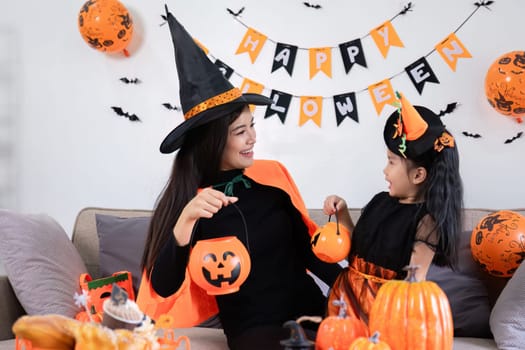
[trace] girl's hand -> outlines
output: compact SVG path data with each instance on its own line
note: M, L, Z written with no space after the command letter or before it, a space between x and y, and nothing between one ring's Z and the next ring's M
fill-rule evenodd
M237 197L226 196L223 192L210 188L201 189L194 198L190 200L184 208L173 230L177 244L180 246L184 246L188 244L194 226L198 219L203 218L210 218L215 214L223 207L238 201Z
M346 201L342 198L336 195L330 195L328 196L327 196L324 202L323 209L324 214L328 215L332 215L336 213L336 212L340 212L347 209L347 205Z

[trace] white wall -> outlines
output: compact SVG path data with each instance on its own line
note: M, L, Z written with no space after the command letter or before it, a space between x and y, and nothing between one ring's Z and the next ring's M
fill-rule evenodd
M7 49L14 60L10 70L14 79L9 92L15 128L9 132L15 142L14 182L16 194L8 207L25 212L43 212L55 217L70 233L77 211L86 206L151 208L169 173L173 155L161 155L157 149L163 137L182 120L182 114L161 107L164 102L179 104L178 87L172 47L167 25L163 25L164 1L127 0L123 2L133 15L135 32L129 57L101 53L87 46L78 33L77 16L83 1L28 1L10 2L0 14L1 50ZM337 50L333 50L333 79L320 74L309 80L306 51L299 51L293 78L282 69L270 74L275 45L268 42L257 61L251 65L247 55L234 55L246 29L226 12L226 7L236 10L246 7L240 20L277 41L305 47L336 46L340 43L361 37L400 11L407 2L385 0L367 1L317 1L324 8L317 10L305 7L301 1L210 0L166 1L170 9L183 25L217 57L227 63L240 74L272 88L294 94L328 96L358 90L403 71L404 67L431 51L434 46L457 28L475 8L473 0L412 1L414 10L392 22L406 48L392 47L386 60L382 58L370 37L362 39L369 69L357 66L346 76ZM522 22L525 3L519 0L495 1L490 10L482 8L456 33L474 58L459 60L456 72L452 72L436 52L426 57L441 83L426 85L421 97L404 73L392 79L394 88L404 92L414 104L423 104L438 112L451 102L461 103L456 112L443 118L459 143L467 207L513 208L525 206L523 185L525 137L505 146L503 142L524 129L523 125L494 111L484 99L484 78L488 67L502 53L523 49ZM276 116L264 120L264 110L256 110L258 137L256 153L259 158L275 158L287 165L303 193L307 206L319 208L326 194L338 193L347 198L350 206L363 206L375 192L386 188L382 172L385 161L382 131L385 118L394 110L387 106L378 117L367 92L359 92L357 96L360 123L348 119L336 128L331 98L324 100L322 128L310 122L298 127L298 99L293 99L286 124L282 125ZM137 114L143 121L134 124L112 112L113 104ZM119 81L120 77L140 78L140 85L126 85ZM482 134L480 139L463 137L462 131ZM241 83L241 77L235 76L230 80L237 85Z

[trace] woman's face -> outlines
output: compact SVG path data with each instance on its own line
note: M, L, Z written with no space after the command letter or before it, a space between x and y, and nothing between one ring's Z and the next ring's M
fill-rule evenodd
M227 140L222 157L221 164L221 170L243 169L252 165L254 152L253 153L253 148L256 141L256 133L255 131L253 117L247 104L237 119L229 125Z

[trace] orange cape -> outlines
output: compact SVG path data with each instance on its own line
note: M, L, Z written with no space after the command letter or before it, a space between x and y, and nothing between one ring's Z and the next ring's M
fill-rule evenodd
M218 313L218 309L215 298L209 295L192 281L189 275L188 269L186 269L185 279L177 292L166 298L159 296L153 289L146 273L143 274L137 297L137 303L140 309L153 320L157 320L163 314L173 317L175 327L191 327L200 324ZM252 166L245 170L244 174L260 184L280 188L289 194L293 204L299 210L311 236L318 227L310 218L304 202L296 185L288 171L281 163L271 160L255 160Z

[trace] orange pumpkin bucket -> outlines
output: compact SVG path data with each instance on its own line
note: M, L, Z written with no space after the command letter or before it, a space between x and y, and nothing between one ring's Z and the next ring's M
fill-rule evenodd
M210 295L219 295L237 292L248 276L251 268L251 262L249 252L242 242L235 236L230 235L222 237L202 240L197 241L191 252L188 265L191 278L198 285L202 288ZM238 207L232 203L242 217L245 229L246 242L248 245L248 234L246 224L242 213Z
M316 230L312 236L311 241L312 250L319 259L325 262L332 263L336 263L344 259L348 256L350 248L350 238L351 232L343 225L339 225L338 217L336 212L336 222L330 222L331 215L329 216L328 223Z

